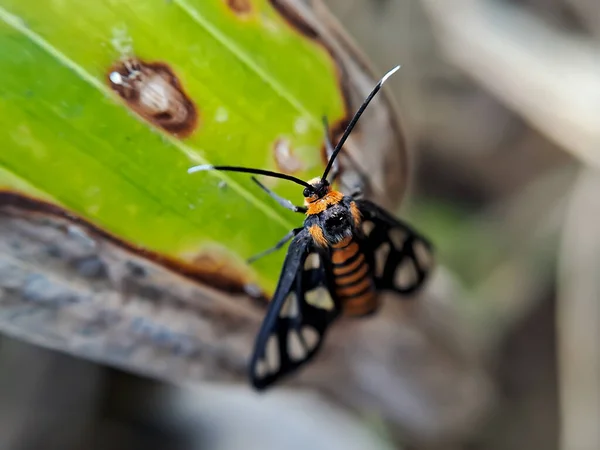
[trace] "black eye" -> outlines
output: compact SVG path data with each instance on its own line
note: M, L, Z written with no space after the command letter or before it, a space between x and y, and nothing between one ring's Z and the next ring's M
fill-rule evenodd
M308 197L312 195L312 190L307 187L303 189L303 195L304 197Z

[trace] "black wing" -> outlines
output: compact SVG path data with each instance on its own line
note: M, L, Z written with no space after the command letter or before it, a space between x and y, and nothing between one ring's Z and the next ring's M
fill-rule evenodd
M290 244L276 290L256 340L254 351L250 365L250 379L255 388L264 389L282 377L292 372L315 356L321 345L329 324L338 316L340 309L332 292L332 282L329 258L325 254L318 251L307 229L302 229Z
M432 246L430 242L405 223L400 221L373 203L367 200L355 200L356 204L362 215L363 249L372 268L377 288L383 290L392 290L402 294L410 294L422 286L433 266L434 261Z

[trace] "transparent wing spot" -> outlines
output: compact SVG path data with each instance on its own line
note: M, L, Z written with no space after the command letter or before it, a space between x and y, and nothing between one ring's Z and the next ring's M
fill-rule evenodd
M394 275L394 284L400 288L404 288L414 284L418 281L418 274L413 262L410 258L403 258L403 260L396 268Z
M376 272L377 276L381 276L384 272L385 265L390 252L390 243L385 242L379 246L375 252L375 260Z
M312 306L329 311L334 309L335 306L330 294L326 288L322 286L316 288L305 293L305 301Z
M315 270L320 268L321 262L319 255L316 253L312 253L307 256L304 266L304 270Z
M309 352L313 350L318 344L320 338L317 330L312 327L306 325L301 328L301 336L306 348Z
M406 232L402 230L397 228L392 228L394 229L389 230L389 237L393 244L395 248L395 249L399 251L403 249L407 236Z
M294 361L300 361L306 358L308 352L299 335L297 329L291 329L288 334L287 344L288 348L287 349L289 357Z
M299 314L299 308L296 293L290 292L287 297L283 306L280 311L279 316L283 318L296 318Z
M366 236L368 237L371 233L375 227L375 225L372 221L368 220L364 220L362 224L362 228L365 235Z
M427 247L422 241L416 240L413 243L413 251L418 264L422 271L427 271L432 267L433 263L433 255Z
M254 369L254 373L257 378L264 378L268 373L268 367L266 361L262 359L259 359L255 365Z
M265 350L266 353L265 358L267 362L269 371L274 372L278 371L281 362L280 357L277 337L275 335L271 335L268 340Z

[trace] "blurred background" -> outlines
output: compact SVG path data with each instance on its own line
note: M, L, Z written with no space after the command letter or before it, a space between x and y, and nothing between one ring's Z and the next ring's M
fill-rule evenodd
M600 7L595 0L326 0L327 5L380 73L399 63L403 69L388 83L398 104L411 153L411 186L402 206L402 214L435 242L444 273L444 282L462 294L453 296L452 310L469 335L463 344L482 366L489 384L473 412L447 433L436 434L436 424L421 416L423 427L417 440L387 424L369 404L358 414L309 394L277 393L259 398L242 387L174 387L8 339L0 340L0 449L260 449L474 449L587 450L600 449L600 305L599 300L600 234L596 225L600 215L600 178L596 169L600 161ZM424 413L415 405L414 416Z

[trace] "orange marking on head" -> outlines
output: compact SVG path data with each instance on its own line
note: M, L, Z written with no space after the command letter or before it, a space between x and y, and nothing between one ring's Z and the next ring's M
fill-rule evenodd
M315 215L320 213L326 210L329 206L337 204L341 202L345 195L337 191L331 191L321 198L311 197L305 198L305 206L307 206L307 215Z
M361 215L360 211L356 205L357 204L353 201L350 205L350 209L352 216L354 220L355 227L359 227L361 223Z
M323 247L326 247L328 243L325 237L321 228L317 225L313 225L308 228L309 232L311 235L316 244Z

